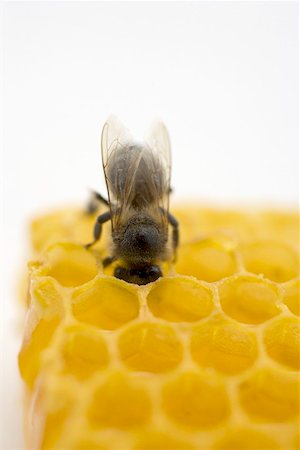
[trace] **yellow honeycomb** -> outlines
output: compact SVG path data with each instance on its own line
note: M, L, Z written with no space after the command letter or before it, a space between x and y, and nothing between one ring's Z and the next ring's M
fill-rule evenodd
M29 265L29 280L25 334L19 357L20 371L26 386L25 417L27 450L191 450L299 450L300 339L299 227L298 214L278 211L253 212L231 211L186 207L173 210L181 225L181 242L175 267L165 265L163 278L144 286L132 285L111 276L112 268L102 269L101 260L107 253L107 238L110 232L109 225L105 227L103 239L91 250L85 250L82 244L90 241L95 216L88 216L78 209L67 209L37 218L32 225L33 260Z

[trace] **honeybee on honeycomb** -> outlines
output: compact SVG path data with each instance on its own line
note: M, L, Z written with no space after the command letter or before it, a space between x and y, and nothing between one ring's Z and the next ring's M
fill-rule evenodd
M112 118L105 123L102 132L101 143L103 168L108 192L108 200L104 199L99 193L94 193L96 199L108 206L109 210L98 216L94 228L94 240L85 247L89 248L100 239L103 224L111 220L112 238L111 255L103 260L103 267L107 266L118 259L121 263L114 269L114 276L127 282L142 285L155 281L162 276L162 271L157 262L169 260L175 254L179 239L178 221L169 213L169 202L171 167L170 139L166 128L160 121L154 125L145 143L135 143L127 131L117 119ZM169 224L173 227L171 248L168 236L168 228ZM93 202L90 209L93 210Z
M206 450L299 450L300 339L299 218L297 211L239 210L209 208L197 203L175 206L174 211L180 223L180 244L173 272L149 284L149 276L139 277L120 256L116 262L126 273L122 280L105 273L98 263L98 251L88 251L82 244L89 241L95 214L85 214L82 207L60 209L36 217L31 226L33 258L29 265L26 324L19 359L20 372L25 384L25 441L27 450L159 450L163 449ZM116 131L105 125L102 138L108 159L105 171L108 183L117 184L108 167L128 166L128 153L121 152L126 140L121 129ZM160 125L154 135L158 142L146 141L154 156L151 163L166 157L164 152L153 149L170 148L166 132ZM168 211L170 175L163 159L158 161L164 169L158 206ZM120 219L120 212L112 205L113 193L110 188L108 201L99 197L115 214L111 221ZM165 230L165 257L174 258L174 247ZM127 225L133 210L131 201L126 203L129 209L120 225ZM148 213L153 211L148 197L147 202L138 212ZM162 253L151 264L163 268ZM106 245L99 245L100 254L110 254ZM133 284L133 274L147 286ZM118 177L119 182L129 183L130 177ZM114 242L111 256L118 256ZM97 196L91 204L91 213L95 208ZM145 192L143 186L132 192ZM168 216L161 213L167 225ZM147 158L142 150L139 157Z

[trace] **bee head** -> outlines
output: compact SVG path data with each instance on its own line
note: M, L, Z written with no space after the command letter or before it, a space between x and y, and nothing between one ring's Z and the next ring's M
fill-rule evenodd
M122 267L116 267L114 274L115 278L121 279L129 283L132 283L140 285L144 285L157 280L162 274L160 267L156 265L152 265L139 268L132 268L130 269Z

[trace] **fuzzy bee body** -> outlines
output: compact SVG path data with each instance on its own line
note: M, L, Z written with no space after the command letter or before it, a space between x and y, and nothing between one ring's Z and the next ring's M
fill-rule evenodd
M116 267L114 275L130 283L146 284L159 278L162 274L158 262L170 259L173 250L174 255L178 242L178 223L168 211L169 203L171 165L170 143L167 131L163 124L157 124L147 141L142 144L135 144L124 128L117 121L109 121L104 126L102 132L102 159L109 200L105 203L109 206L109 211L98 217L94 229L94 241L85 247L93 245L100 238L102 224L111 219L112 237L112 255L104 260L104 266L116 260L120 261L120 266ZM169 222L173 227L172 243L170 247L168 234Z

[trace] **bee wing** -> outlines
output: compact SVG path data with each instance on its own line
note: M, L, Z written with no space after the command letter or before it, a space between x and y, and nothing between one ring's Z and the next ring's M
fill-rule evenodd
M111 220L113 230L117 227L117 221L121 221L120 214L126 202L124 197L126 193L126 189L116 189L116 187L121 186L126 178L127 177L125 169L121 163L120 165L120 157L122 149L127 147L132 142L132 138L129 132L119 120L115 116L111 116L103 126L101 138L101 143L102 161L109 201L112 219ZM123 192L122 199L119 191Z
M112 229L116 230L121 225L127 222L132 210L146 209L161 221L166 230L168 226L168 215L171 168L170 140L165 126L161 123L156 123L152 128L145 141L145 145L135 144L127 129L115 118L110 118L103 127L101 141L103 166L107 187L112 219Z
M101 139L102 164L106 183L109 200L109 202L113 204L117 202L114 194L113 183L115 180L111 180L114 170L112 170L116 164L116 155L122 148L127 147L132 140L132 138L129 132L119 120L115 116L111 116L105 123L102 130Z
M132 143L132 138L129 132L119 120L115 116L111 116L104 125L102 130L101 141L102 160L106 181L108 181L107 175L109 163L111 158L116 151L123 147L127 146L131 141Z
M145 141L149 148L150 148L153 155L153 159L159 161L159 165L163 173L163 185L158 196L158 205L163 214L166 224L168 221L169 201L169 197L171 189L170 182L171 184L171 146L169 134L165 125L161 122L158 121L154 123L146 137Z

